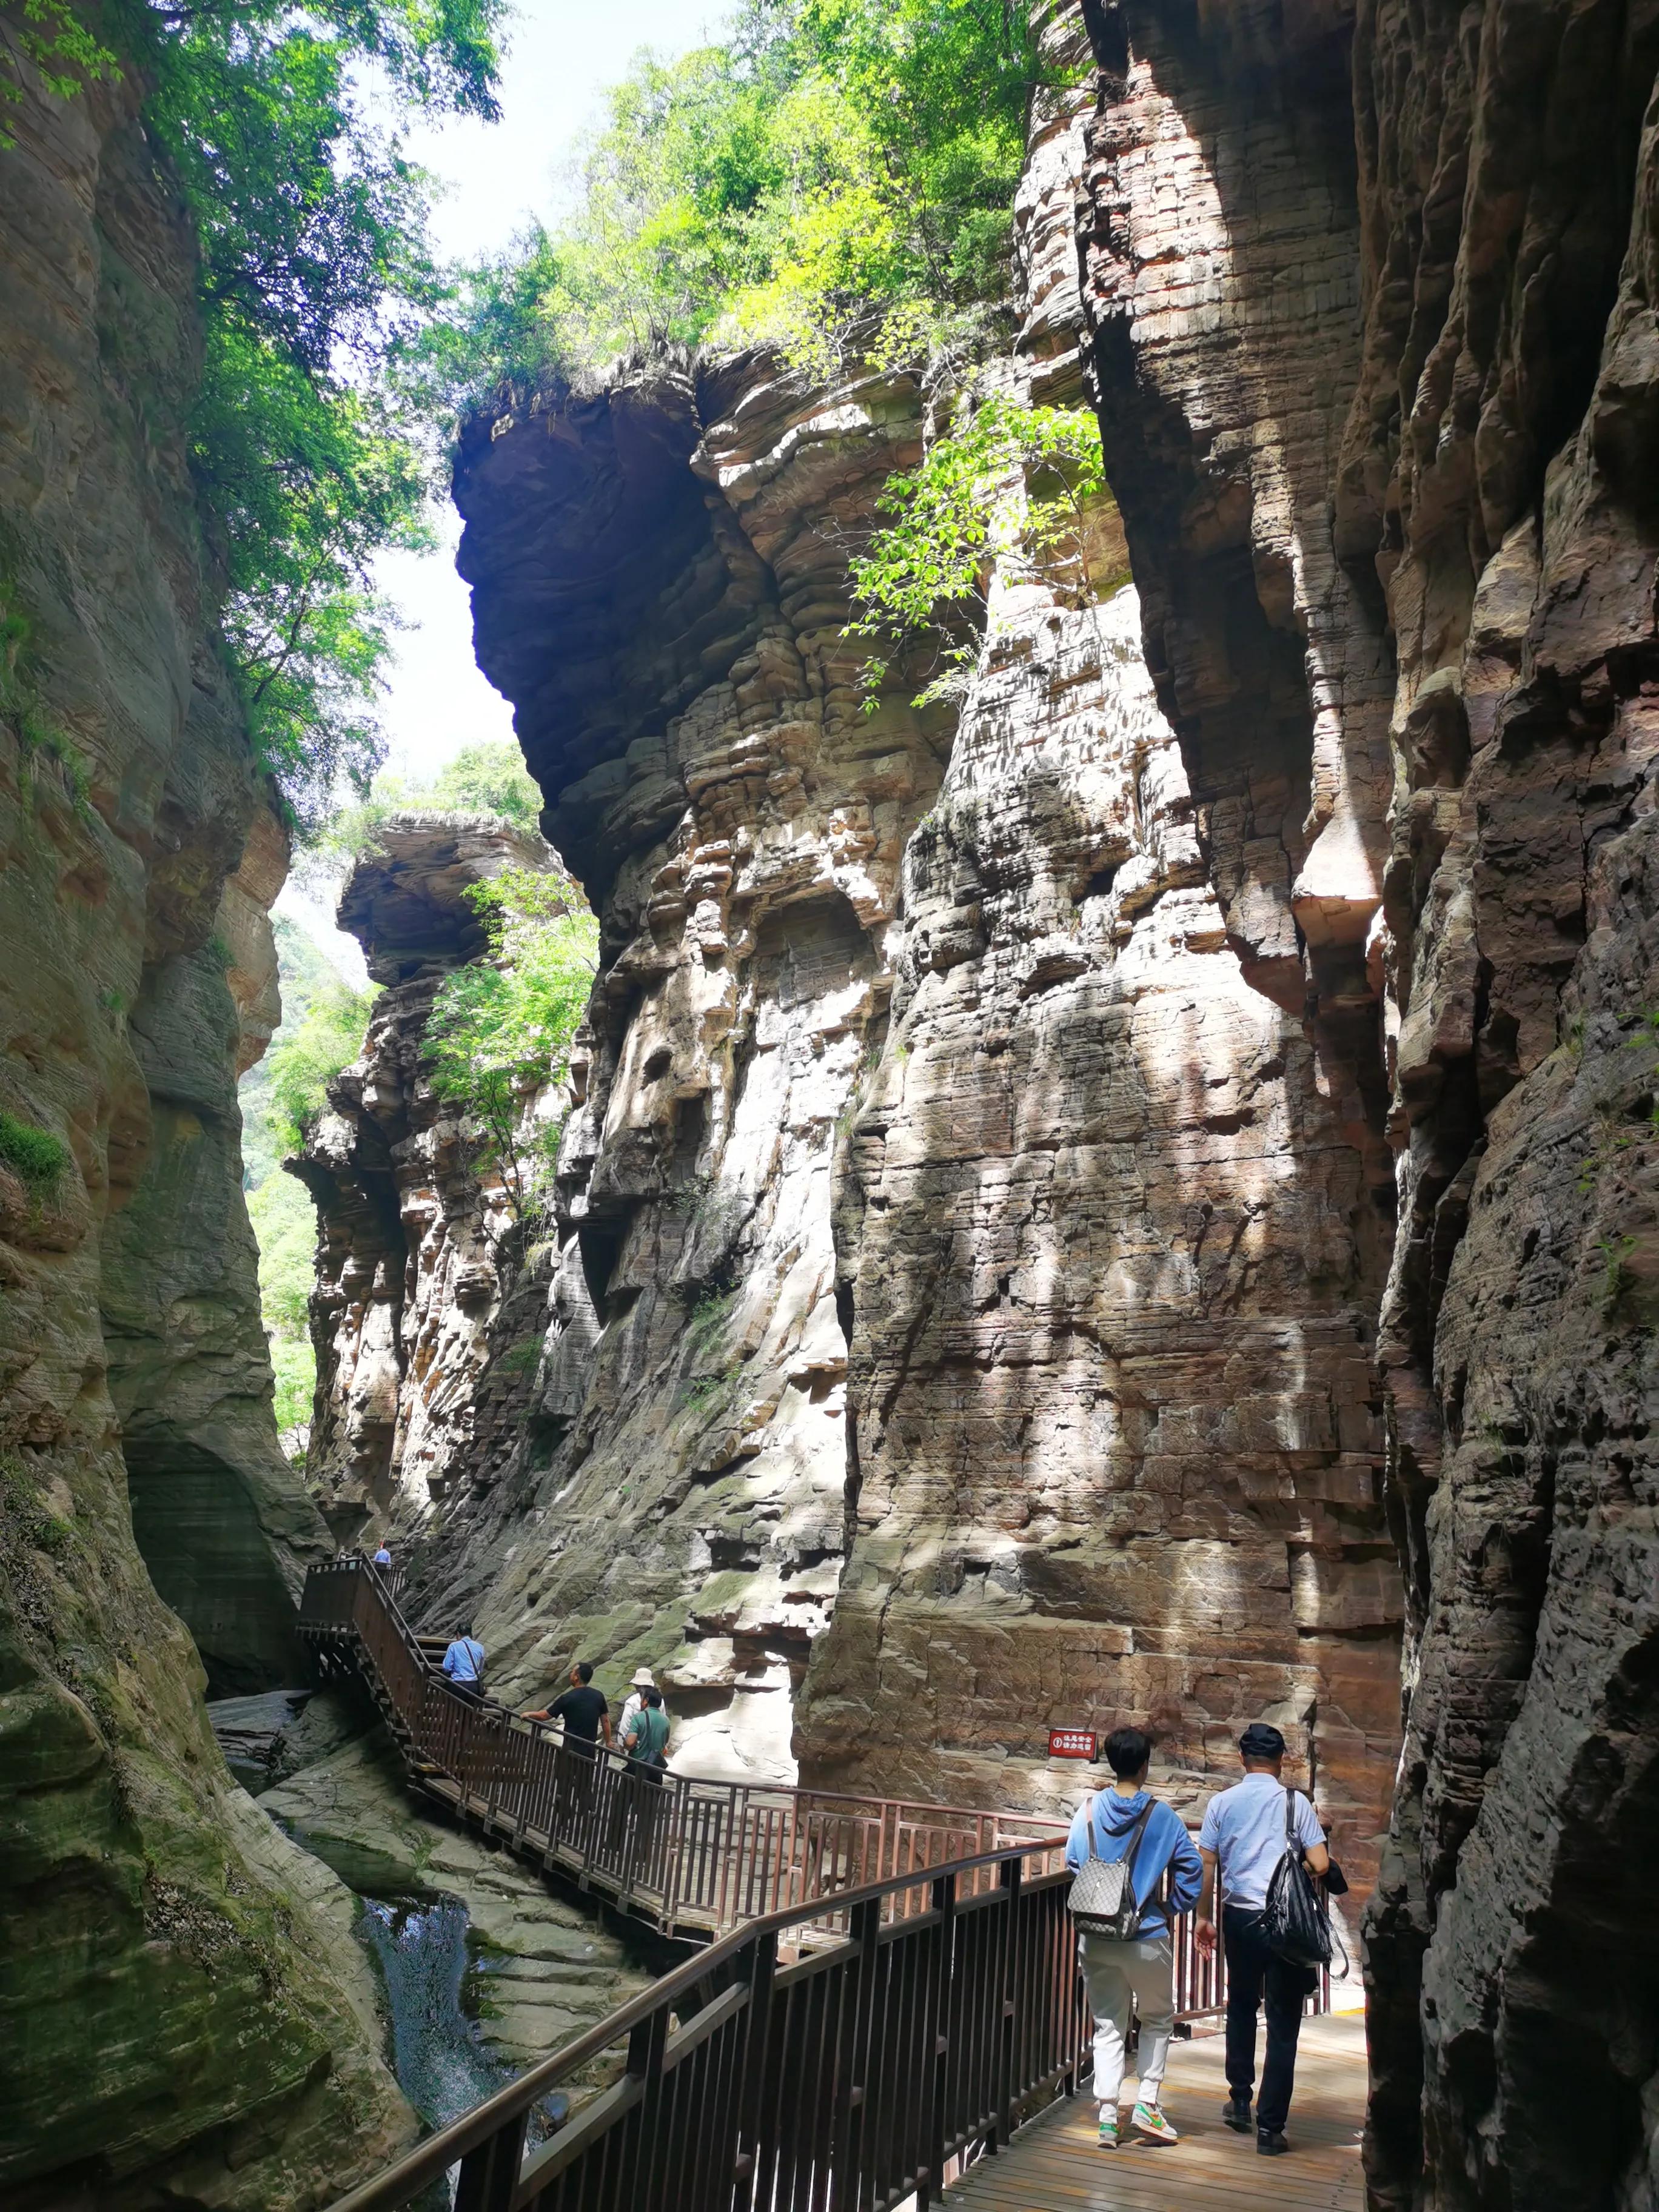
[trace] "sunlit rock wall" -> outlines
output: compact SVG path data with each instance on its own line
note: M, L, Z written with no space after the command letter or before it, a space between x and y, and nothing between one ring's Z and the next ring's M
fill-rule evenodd
M1367 2161L1377 2200L1394 2204L1636 2204L1653 2202L1659 1947L1642 1842L1659 1807L1659 1498L1651 1448L1659 1176L1653 1121L1655 628L1655 81L1659 24L1650 9L1539 5L1170 8L1131 0L1089 10L1101 74L1081 214L1091 352L1107 451L1146 602L1147 654L1182 743L1211 871L1246 966L1273 956L1352 1066L1367 1105L1382 1083L1399 1221L1379 1305L1389 1520L1406 1572L1409 1715L1394 1824L1367 1938L1374 2090ZM1316 862L1341 858L1334 902Z
M600 913L603 976L573 1066L573 1097L560 1156L551 1283L531 1419L510 1476L445 1510L463 1541L445 1546L436 1612L474 1609L501 1681L539 1694L586 1655L615 1683L644 1661L665 1679L677 1721L675 1763L702 1771L788 1776L793 1692L835 1596L845 1513L844 1340L836 1320L830 1181L837 1129L885 1012L895 897L903 842L937 789L950 718L928 725L904 703L908 674L866 715L857 692L860 648L846 643L845 530L866 526L885 476L916 453L921 403L910 378L869 379L825 392L752 358L720 369L668 364L621 374L592 394L549 394L489 426L464 448L457 479L482 665L514 700L525 754L550 797L545 823Z
M1069 1802L1079 1777L1044 1759L1050 1723L1151 1720L1187 1797L1232 1771L1242 1721L1270 1711L1307 1755L1359 1879L1372 1867L1397 1744L1399 1578L1377 1504L1382 1438L1369 1336L1387 1253L1370 1194L1364 1109L1323 1042L1246 974L1211 888L1186 775L1138 652L1139 616L1109 501L1088 519L1084 592L998 579L991 645L965 702L915 713L905 671L868 717L857 703L845 556L873 526L875 493L915 451L923 397L902 377L819 390L749 360L623 372L595 392L543 395L474 434L457 472L482 665L510 696L553 835L601 912L604 970L560 1158L560 1243L537 1407L519 1466L455 1526L438 1614L472 1608L513 1688L539 1692L581 1655L665 1675L684 1764L723 1771L793 1771L825 1783L994 1803ZM1085 99L1042 107L1016 213L1024 331L1006 380L1041 398L1081 404L1075 216Z
M262 2212L325 2202L405 2139L413 2124L377 2057L378 2033L312 1905L316 1872L233 1789L204 1714L204 1672L185 1628L159 1597L135 1539L123 1430L133 1449L132 1489L163 1507L155 1574L193 1612L202 1572L225 1578L245 1615L252 1666L266 1664L286 1579L320 1530L277 1458L240 1173L233 1073L266 1019L255 924L283 865L234 696L217 653L182 429L197 379L193 240L134 118L137 71L67 102L40 94L25 71L0 158L0 577L7 628L0 717L0 1109L63 1142L70 1161L49 1188L0 1171L0 2196L18 2212L96 2203L105 2212L183 2202ZM197 1617L215 1664L238 1665L217 1590Z
M830 1634L816 1658L799 1728L804 1766L864 1789L1069 1808L1077 1777L1044 1757L1049 1724L1153 1726L1163 1784L1192 1811L1235 1765L1239 1728L1259 1715L1281 1724L1359 1883L1373 1874L1397 1745L1399 1577L1380 1514L1381 1419L1369 1346L1386 1248L1368 1188L1364 1115L1348 1074L1315 1026L1267 994L1218 897L1185 766L1141 657L1142 615L1109 509L1090 556L1097 605L1026 581L994 591L991 639L965 701L940 799L907 848L892 1024L847 1149L838 1238L852 1340L854 1541ZM1040 115L1019 210L1030 271L1016 371L1038 400L1079 401L1074 208L1086 103L1066 100Z

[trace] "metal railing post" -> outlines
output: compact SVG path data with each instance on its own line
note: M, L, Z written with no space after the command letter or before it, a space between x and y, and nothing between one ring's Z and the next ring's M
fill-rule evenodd
M522 2160L528 2116L521 2112L461 2161L453 2212L511 2212Z

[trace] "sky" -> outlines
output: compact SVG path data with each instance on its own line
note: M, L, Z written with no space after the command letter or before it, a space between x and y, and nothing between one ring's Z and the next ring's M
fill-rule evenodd
M510 27L500 90L502 119L493 126L467 118L409 133L409 152L445 183L433 224L436 248L443 257L474 258L503 250L532 216L553 217L580 136L599 118L603 89L623 76L635 52L647 45L665 57L687 51L718 29L722 9L702 0L523 0ZM422 780L464 744L512 737L511 708L480 673L472 656L470 593L453 568L459 521L447 504L438 519L441 543L432 555L388 554L377 562L376 583L405 622L382 718L391 746L390 765ZM291 881L277 902L360 984L366 977L361 950L333 928L331 915Z

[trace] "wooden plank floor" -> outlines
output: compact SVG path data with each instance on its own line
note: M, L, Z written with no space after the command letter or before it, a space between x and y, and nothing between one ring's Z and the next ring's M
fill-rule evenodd
M1174 2044L1164 2090L1164 2109L1182 2138L1177 2146L1150 2144L1127 2130L1117 2151L1103 2151L1096 2144L1097 2104L1087 2094L1060 2101L1023 2130L999 2156L978 2162L945 2197L945 2203L969 2212L1360 2212L1364 2201L1358 2147L1367 2081L1364 2015L1351 2014L1304 2020L1299 2044L1296 2087L1287 2130L1292 2154L1268 2160L1257 2154L1254 2136L1233 2134L1219 2118L1225 2092L1222 2038L1216 2034Z

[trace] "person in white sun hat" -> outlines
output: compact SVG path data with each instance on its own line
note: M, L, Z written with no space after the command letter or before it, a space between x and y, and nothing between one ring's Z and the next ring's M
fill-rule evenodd
M623 1705L614 1737L615 1742L620 1746L625 1739L630 1723L643 1707L643 1692L646 1689L657 1687L652 1670L648 1667L640 1666L631 1678L630 1692Z

